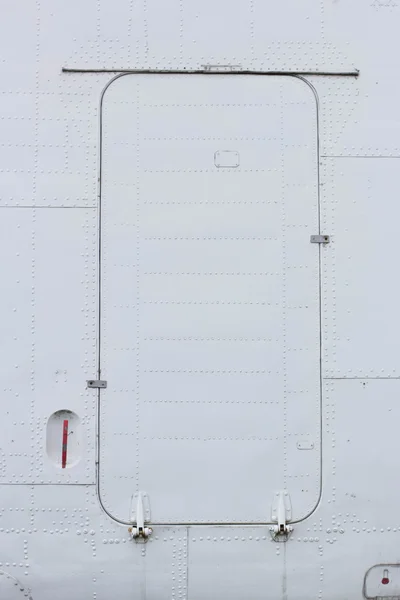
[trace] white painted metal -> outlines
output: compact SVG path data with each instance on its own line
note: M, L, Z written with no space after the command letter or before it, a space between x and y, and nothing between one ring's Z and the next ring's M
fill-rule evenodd
M398 160L393 158L375 160L361 160L356 158L340 159L330 158L325 160L326 168L335 183L325 192L335 209L327 214L327 226L335 243L324 249L326 281L328 286L326 302L329 314L337 318L328 320L327 329L325 372L326 377L366 377L387 378L400 376L398 357L400 350L400 339L396 328L392 326L393 314L397 313L399 298L397 278L392 275L393 262L384 260L384 256L396 257L398 232L396 219L381 219L380 214L389 214L397 193L392 183L398 171ZM333 278L339 278L342 283L341 294L337 293ZM383 305L386 310L377 310Z
M298 78L176 75L126 75L115 80L105 92L102 107L101 216L101 371L109 386L101 394L100 444L100 491L105 509L117 519L128 520L133 485L150 493L154 522L222 522L264 523L270 520L270 506L275 490L290 487L294 520L304 518L314 507L320 494L319 413L320 400L319 253L310 243L310 233L318 229L317 122L316 102L312 89ZM222 169L214 164L215 154L228 151L240 156L240 166ZM296 446L298 436L311 439L316 446L308 452L299 453Z
M21 600L24 598L32 599L29 589L24 586L19 580L11 575L5 571L0 571L0 590L2 597L6 598L9 600Z
M90 0L5 2L0 23L0 239L2 288L0 296L0 369L2 416L0 423L0 596L5 598L127 600L215 599L326 600L399 597L398 504L399 293L397 247L399 130L399 0L280 0L212 0ZM139 250L140 268L153 273L179 264L190 272L224 272L228 262L273 267L273 255L263 251L262 241L149 241L143 237L278 237L273 205L241 205L270 189L282 194L281 181L260 170L267 159L287 183L304 179L310 189L294 195L285 217L308 226L287 244L289 264L321 265L322 415L322 495L318 503L320 454L318 396L296 393L287 411L286 434L280 405L245 403L227 403L227 398L266 398L260 390L278 389L282 382L252 375L240 385L234 376L205 377L173 372L170 383L142 370L209 369L254 369L263 362L258 343L208 342L208 352L200 342L145 342L142 337L212 337L217 323L224 338L235 322L238 337L262 337L260 305L224 305L217 322L213 305L142 304L157 301L257 300L280 292L251 276L240 286L237 276L187 276L140 276L140 403L133 394L138 368L121 350L132 346L130 309L112 307L129 304L128 283L136 294L136 280L125 277L132 257L118 255L117 235L125 255L133 238ZM287 372L306 375L305 389L315 385L318 323L306 321L316 317L317 281L300 275L286 290L304 294L296 303L310 306L287 327L308 350L298 358L286 362ZM128 75L113 82L104 95L104 131L117 141L101 175L103 205L101 339L99 344L99 227L100 141L100 99L115 73L62 72L62 67L80 69L205 71L208 75ZM80 461L64 469L45 449L48 418L67 409L78 415L82 439ZM286 543L274 543L269 532L274 489L291 494L293 532ZM147 542L133 542L129 527L108 516L100 505L126 522L138 519L134 496L139 490L148 495L152 533ZM315 167L316 108L308 83L313 85L318 100L320 227L318 221ZM267 107L243 108L278 94L279 111L274 121ZM147 439L188 436L198 438L239 437L243 442ZM137 88L148 104L190 104L196 107L141 107L137 119ZM140 122L140 164L129 159L139 140L128 124ZM281 345L268 346L265 361L276 351L276 370L283 368ZM177 524L185 518L219 523L156 525L163 517ZM166 398L191 398L191 403L153 402L161 390ZM211 393L222 401L206 403L214 418L205 420L203 399ZM222 109L211 120L206 104L239 104ZM179 178L174 204L159 204ZM112 185L112 177L121 183L140 175L140 187ZM88 380L108 380L107 389L87 389ZM329 234L328 244L310 244L310 236ZM136 233L131 207L140 212L140 240ZM248 468L228 476L234 460ZM227 75L233 70L276 75ZM278 437L274 442L250 441L249 437ZM257 453L258 472L250 465L250 452ZM283 327L277 312L274 340ZM284 106L284 102L304 100L305 106ZM146 170L180 170L176 173L142 173ZM237 138L220 147L216 138ZM303 82L287 76L307 72ZM252 306L249 321L243 318L245 306ZM114 94L120 108L106 104ZM280 166L282 144L287 168ZM260 525L242 524L255 516ZM203 318L189 318L198 307ZM216 205L216 196L233 203ZM172 456L174 445L186 448ZM214 204L197 203L212 196Z
M0 252L4 263L2 283L6 292L0 295L3 351L0 367L4 416L1 426L1 448L3 459L0 471L0 482L9 484L54 483L93 484L95 480L95 434L93 426L95 415L95 400L85 388L86 379L95 371L96 293L96 221L94 213L84 209L4 208L1 213L0 226ZM82 460L72 469L63 470L56 468L46 452L47 421L54 412L65 409L73 411L81 421Z

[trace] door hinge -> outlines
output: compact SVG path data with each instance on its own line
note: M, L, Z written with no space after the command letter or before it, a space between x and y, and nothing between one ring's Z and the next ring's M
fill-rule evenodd
M330 236L328 235L311 235L310 240L311 243L322 244L326 244L330 242Z
M272 505L271 518L272 522L277 524L270 527L270 534L274 541L281 542L286 542L294 528L286 523L291 520L292 516L291 502L290 497L287 491L283 490L275 493L273 498Z
M107 387L107 381L103 380L87 380L87 388L96 389L103 389Z
M138 541L141 540L145 542L152 533L152 529L146 526L150 519L150 509L149 498L146 492L139 491L139 492L135 494L133 498L136 502L132 511L131 518L133 525L129 528L132 538Z

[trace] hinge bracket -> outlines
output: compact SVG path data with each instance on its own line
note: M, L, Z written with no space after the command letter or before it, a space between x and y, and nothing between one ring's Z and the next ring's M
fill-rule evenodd
M310 240L311 243L322 244L326 244L330 242L330 236L328 235L311 235Z
M283 490L275 493L273 498L271 516L271 520L277 524L270 527L270 534L274 541L279 542L286 542L294 528L286 523L291 520L292 516L291 502L290 497L287 491Z
M242 67L240 66L242 65L232 65L230 64L220 65L204 64L206 65L202 65L203 71L206 72L231 72L240 71Z
M87 380L87 388L94 389L103 389L107 387L107 381L103 380Z
M136 504L131 516L131 519L134 524L129 528L132 538L138 541L147 541L148 537L152 534L152 529L144 524L150 520L150 508L148 495L144 492L140 491L135 494L133 500L136 500Z

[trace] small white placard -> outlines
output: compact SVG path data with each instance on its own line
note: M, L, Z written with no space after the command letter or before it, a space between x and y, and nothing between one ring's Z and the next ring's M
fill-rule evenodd
M239 166L240 162L240 157L239 152L235 151L225 150L216 151L214 155L214 162L216 167L221 168L235 168Z

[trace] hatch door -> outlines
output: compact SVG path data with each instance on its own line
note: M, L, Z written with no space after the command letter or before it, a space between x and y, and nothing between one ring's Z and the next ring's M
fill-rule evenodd
M293 521L307 517L318 501L320 490L320 359L319 246L310 242L310 236L318 233L317 104L311 87L300 78L285 76L159 74L128 74L115 79L107 89L102 101L100 345L101 379L107 380L107 388L100 390L100 495L105 508L114 518L129 522L136 493L145 491L150 503L153 523L269 523L274 493L289 490Z

